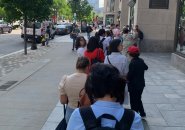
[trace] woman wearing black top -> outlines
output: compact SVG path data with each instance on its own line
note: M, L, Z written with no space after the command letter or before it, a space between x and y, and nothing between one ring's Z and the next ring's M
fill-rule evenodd
M135 110L136 112L140 113L141 117L146 117L146 114L144 110L142 100L141 101L143 90L145 86L144 72L148 69L148 67L145 63L143 59L139 58L140 53L138 48L134 46L132 46L128 48L128 51L129 57L131 60L129 67L129 71L127 75L128 84L128 88L130 95L130 99L131 109Z

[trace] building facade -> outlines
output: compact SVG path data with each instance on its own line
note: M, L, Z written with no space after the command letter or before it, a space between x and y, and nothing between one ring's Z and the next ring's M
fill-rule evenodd
M108 3L112 0L105 0L105 25L106 23L106 18L108 19L109 13L111 17L115 16L112 19L114 24L118 23L116 17L117 19L118 13L115 12L121 11L120 12L120 26L122 27L125 25L130 25L131 28L134 28L135 25L139 25L139 28L143 31L144 35L144 39L141 44L140 47L141 51L146 52L171 52L172 54L172 64L185 72L185 16L185 0L115 0L114 6L115 10L114 11L110 10L107 11L108 5L113 3Z

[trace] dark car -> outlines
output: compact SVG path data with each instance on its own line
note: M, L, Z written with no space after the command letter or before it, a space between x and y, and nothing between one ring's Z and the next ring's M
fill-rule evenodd
M72 29L72 25L70 24L60 24L56 26L56 35L66 35L70 33L71 33Z

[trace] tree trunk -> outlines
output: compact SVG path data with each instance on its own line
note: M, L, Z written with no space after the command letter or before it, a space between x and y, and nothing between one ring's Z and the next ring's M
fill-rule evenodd
M82 20L80 20L81 24L81 33L82 31Z
M34 19L33 26L33 41L31 46L31 50L36 50L37 48L36 41L35 36L36 38L35 34L36 30L35 24L35 20Z
M27 30L27 15L25 13L24 18L24 54L27 55L27 38L26 34Z

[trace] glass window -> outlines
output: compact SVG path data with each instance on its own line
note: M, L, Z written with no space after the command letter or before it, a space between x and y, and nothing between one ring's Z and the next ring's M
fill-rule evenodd
M181 52L181 53L185 54L185 0L180 0L180 4L178 5L180 5L179 12L179 20L177 38L177 52Z
M154 9L168 9L169 7L169 0L150 0L149 4L149 8Z
M36 22L35 25L36 29L40 29L41 27L41 23L40 22ZM28 22L27 24L27 28L33 28L33 22Z

